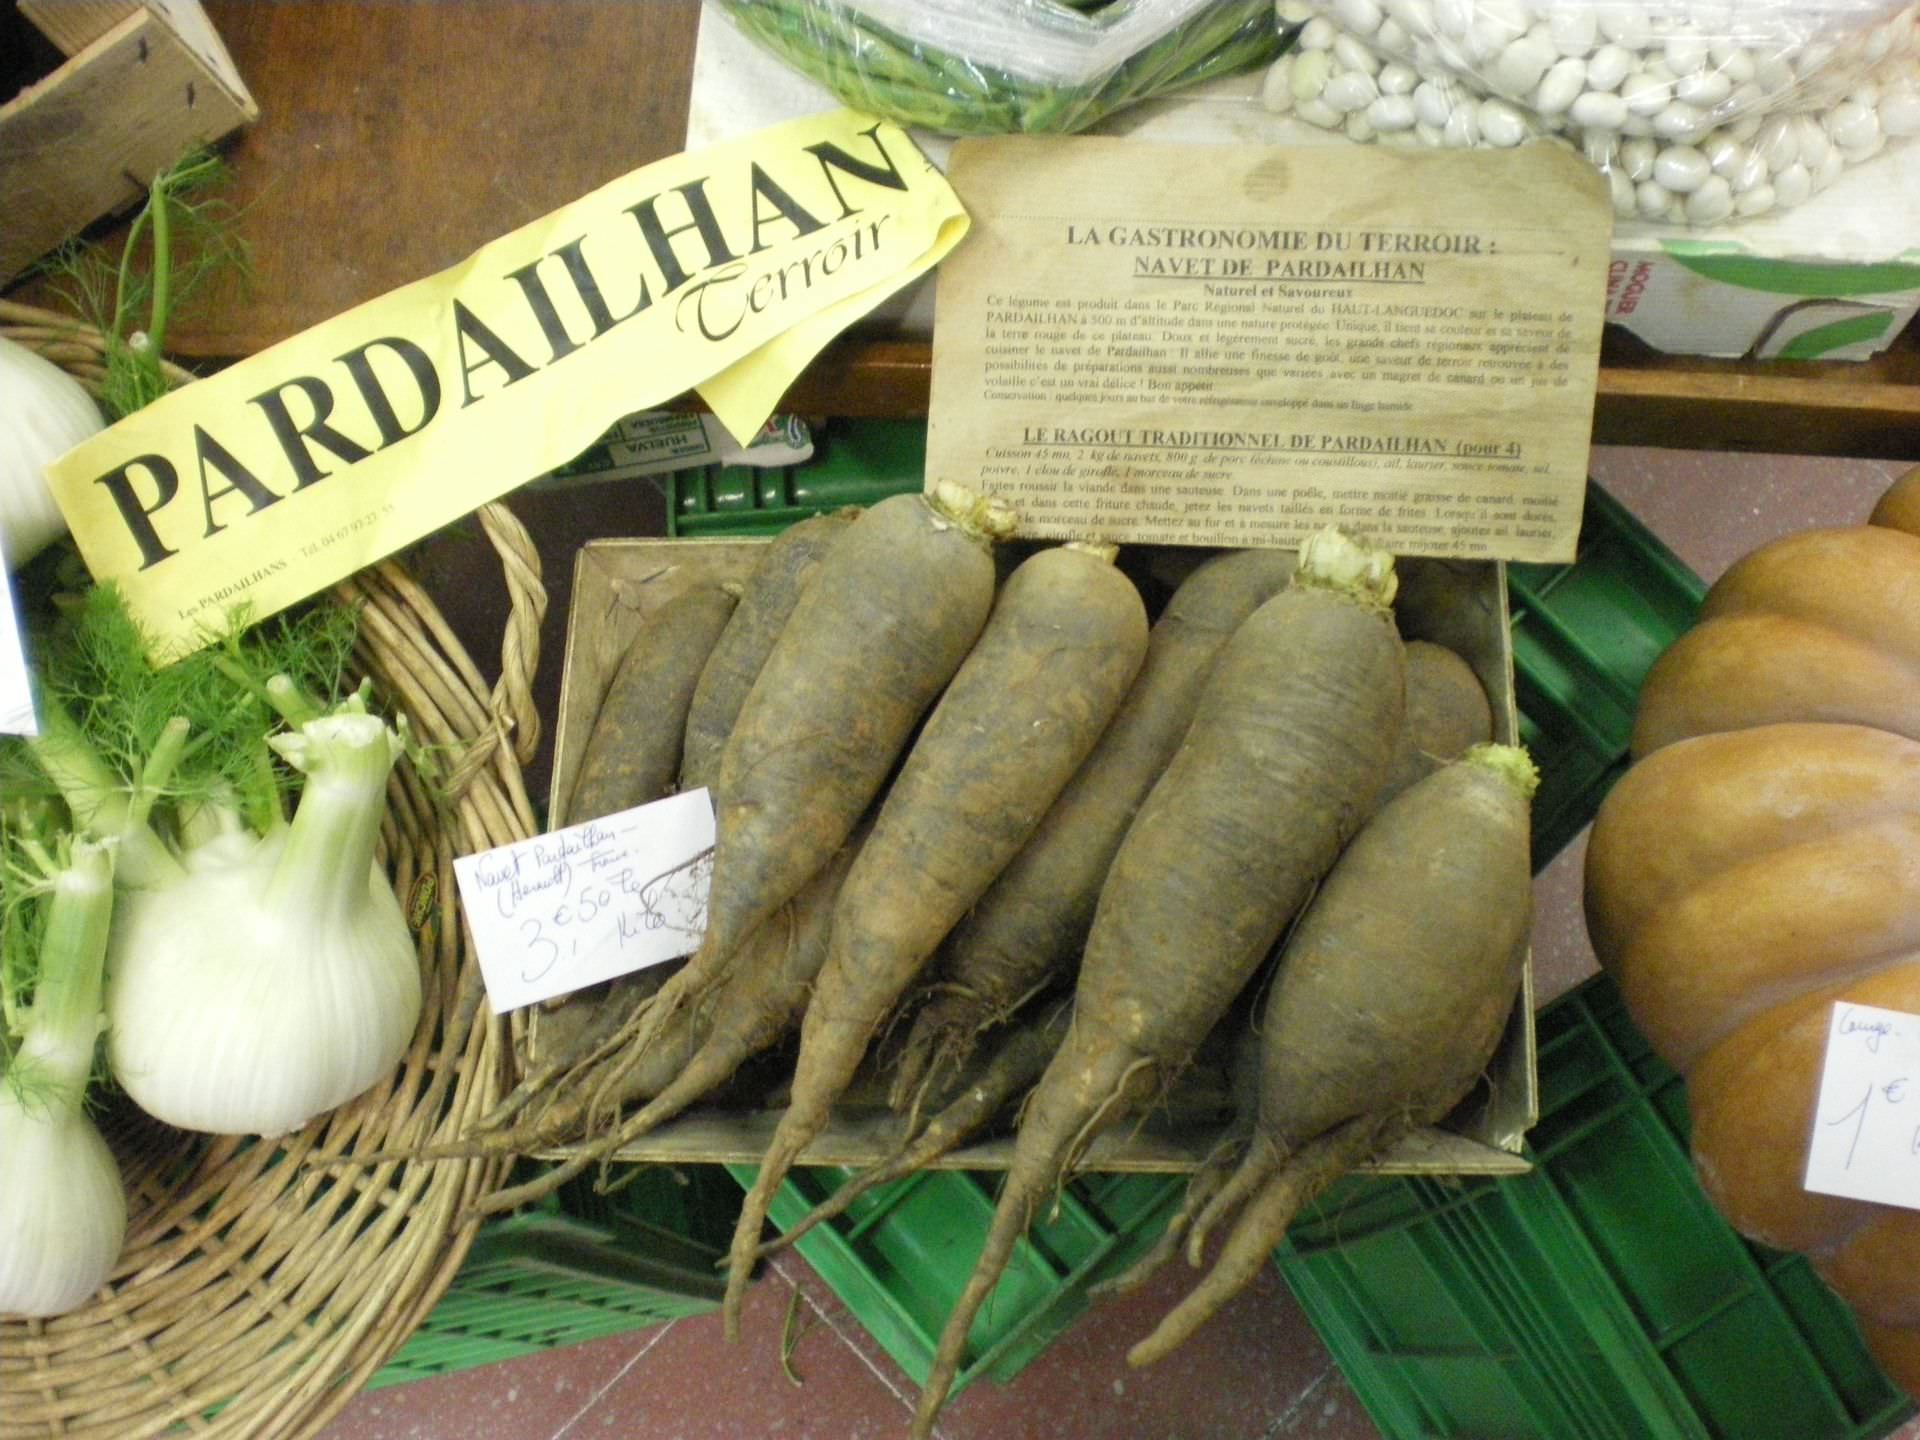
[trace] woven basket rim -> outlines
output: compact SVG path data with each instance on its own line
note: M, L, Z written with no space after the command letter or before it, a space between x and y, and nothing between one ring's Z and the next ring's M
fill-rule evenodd
M505 1178L505 1159L355 1162L352 1157L450 1140L464 1133L511 1081L506 1026L487 1005L451 870L454 857L529 837L539 828L521 773L539 741L540 716L531 691L546 600L537 548L510 511L495 502L479 510L480 525L499 560L510 603L498 680L490 686L426 591L397 560L384 560L339 583L323 602L356 606L362 618L355 659L387 707L451 760L435 790L403 760L390 783L381 854L398 896L415 918L423 970L424 1014L406 1058L388 1082L291 1136L272 1142L188 1136L126 1111L108 1127L128 1181L128 1243L106 1287L85 1307L53 1320L0 1319L0 1440L58 1436L129 1440L179 1429L201 1436L304 1437L319 1432L406 1341L451 1283L478 1227L471 1207ZM103 343L96 329L54 312L0 299L0 335L41 352L97 395ZM168 362L169 380L185 385L192 373Z

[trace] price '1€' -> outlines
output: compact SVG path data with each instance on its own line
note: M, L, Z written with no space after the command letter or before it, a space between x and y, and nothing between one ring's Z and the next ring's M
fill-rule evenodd
M1840 1002L1834 1006L1818 1102L1814 1117L1805 1187L1811 1191L1920 1210L1920 1015Z

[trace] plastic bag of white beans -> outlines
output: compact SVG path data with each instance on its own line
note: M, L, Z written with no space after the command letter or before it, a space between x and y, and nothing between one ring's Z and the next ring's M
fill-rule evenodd
M1278 0L1276 8L1294 43L1266 74L1265 105L1363 141L1439 146L1509 146L1537 136L1558 136L1580 148L1609 179L1617 215L1704 227L1796 206L1893 142L1920 133L1920 4L1910 0L1382 0Z

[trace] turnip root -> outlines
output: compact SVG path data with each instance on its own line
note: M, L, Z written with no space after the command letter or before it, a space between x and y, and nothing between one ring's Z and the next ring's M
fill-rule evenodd
M762 1258L798 1241L816 1226L845 1212L855 1201L877 1187L919 1172L993 1124L1041 1075L1066 1034L1071 1014L1070 1003L1041 1001L1041 1014L1025 1021L1017 1018L1000 1027L961 1074L954 1094L942 1096L939 1111L891 1153L850 1178L784 1234L758 1247L755 1258Z
M942 1087L965 1063L978 1037L1052 983L1070 981L1091 924L1101 885L1133 816L1185 736L1205 676L1230 635L1254 610L1284 587L1295 569L1292 551L1254 550L1220 554L1201 564L1179 585L1151 629L1146 661L1113 721L1026 845L944 942L930 969L925 998L898 1061L891 1100L894 1110L913 1115L923 1089Z
M1212 1199L1191 1229L1188 1254L1196 1263L1214 1225L1241 1209L1211 1273L1128 1357L1135 1366L1152 1362L1174 1348L1259 1273L1300 1208L1354 1166L1378 1154L1415 1129L1438 1121L1470 1092L1500 1042L1519 990L1531 915L1529 802L1538 776L1523 750L1490 744L1420 781L1377 811L1342 854L1288 939L1262 1018L1261 1104L1258 1131L1236 1176Z
M1426 640L1412 640L1407 643L1407 705L1401 743L1381 798L1383 802L1478 744L1493 740L1493 715L1486 691L1470 665L1453 650Z
M706 934L678 980L677 1004L699 999L719 979L741 942L788 900L842 847L875 798L917 725L968 655L994 603L993 541L1011 532L1013 518L1003 507L957 485L942 485L933 495L897 494L862 512L830 548L797 601L742 707L726 745L715 790L716 836ZM660 1004L649 1017L657 1025L668 1007Z
M703 585L677 595L648 616L626 650L602 700L584 748L564 816L572 824L618 812L672 793L680 768L681 741L692 696L706 663L735 609L737 593L717 585Z
M743 1208L734 1239L723 1320L732 1335L771 1199L799 1154L817 1136L867 1053L869 1043L942 939L1024 844L1113 716L1144 658L1148 628L1144 604L1133 584L1113 566L1113 547L1066 545L1041 550L1020 564L1006 582L984 629L929 718L879 809L871 837L850 870L835 906L829 952L802 1023L801 1046L788 1102Z
M703 1001L678 1007L644 1052L628 1047L617 1058L569 1077L569 1091L556 1110L514 1135L490 1138L489 1152L538 1150L572 1137L594 1114L609 1113L634 1100L644 1101L640 1108L574 1151L564 1162L525 1184L492 1193L475 1207L479 1213L495 1213L537 1200L678 1115L722 1086L742 1064L771 1047L796 1026L825 956L834 901L863 838L858 831L848 844L803 886L801 892L746 938L738 963Z
M913 1433L924 1440L959 1368L969 1331L1020 1237L1096 1136L1155 1102L1231 1005L1296 911L1371 810L1387 775L1404 717L1404 651L1390 612L1394 581L1391 558L1328 530L1309 539L1290 587L1261 607L1237 631L1214 663L1183 745L1145 800L1117 854L1102 890L1078 978L1072 1032L1025 1105L1009 1170L978 1265L943 1332L915 1417Z
M745 699L820 560L856 517L858 510L848 509L809 518L787 528L769 543L746 581L741 598L699 676L686 715L680 765L681 788L691 789L711 785L717 776L723 751Z

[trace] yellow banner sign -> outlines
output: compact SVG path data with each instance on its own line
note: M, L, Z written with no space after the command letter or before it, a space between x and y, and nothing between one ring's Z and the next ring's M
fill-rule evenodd
M898 127L846 111L796 121L645 167L485 246L459 265L373 300L150 405L61 457L47 477L95 579L118 582L162 661L207 643L240 604L256 620L293 604L579 454L619 417L696 388L736 437L751 436L801 369L843 328L941 259L966 232L967 216L947 183Z

